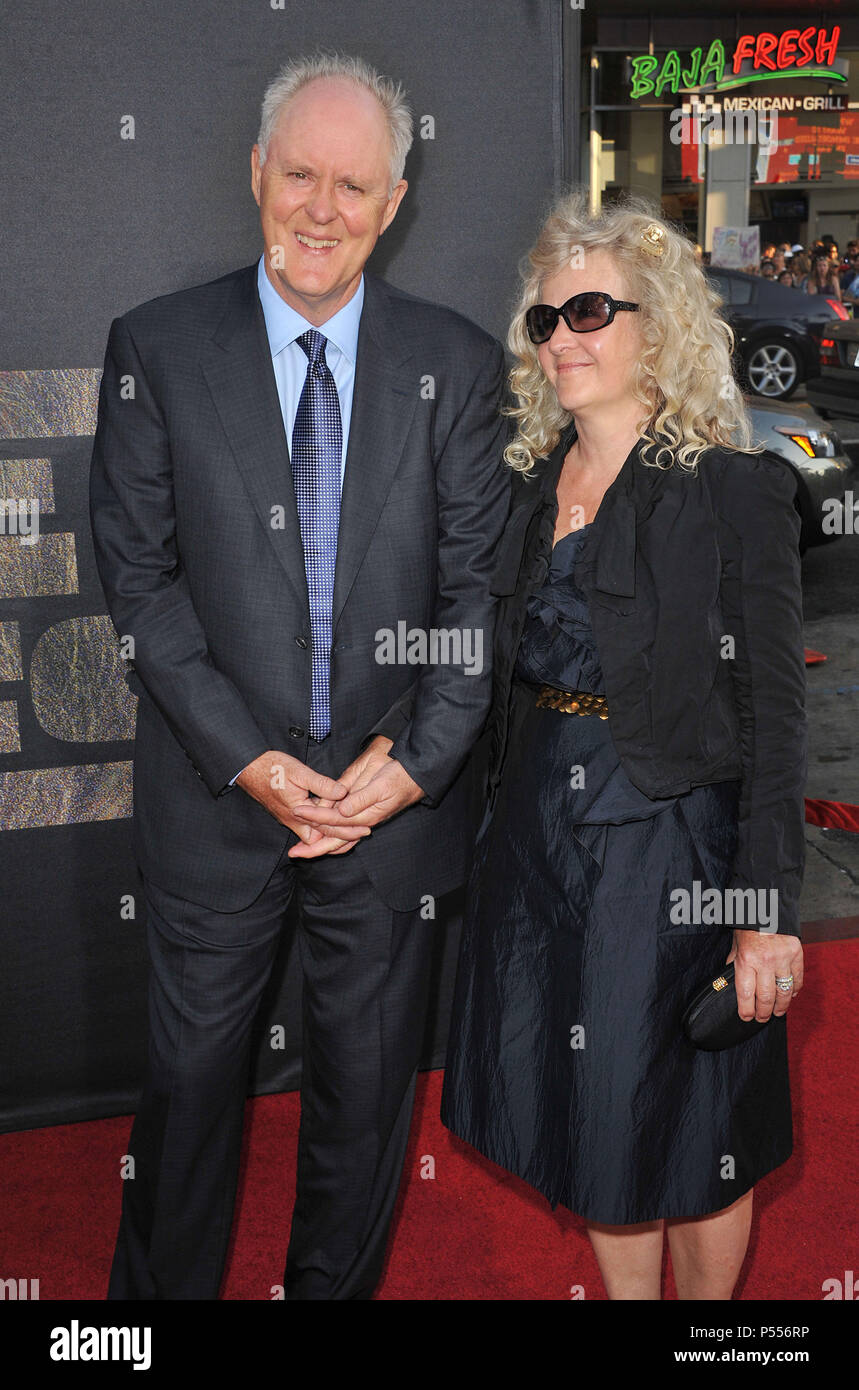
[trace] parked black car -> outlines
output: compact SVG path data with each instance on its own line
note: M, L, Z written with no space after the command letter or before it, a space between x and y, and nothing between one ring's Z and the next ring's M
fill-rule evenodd
M859 319L838 319L826 325L825 343L821 358L821 375L807 382L807 398L824 418L859 420Z
M847 319L846 311L838 301L819 295L812 296L793 288L741 272L717 267L707 267L706 274L723 301L726 317L737 335L736 370L743 389L770 399L787 400L801 383L820 373L820 344L834 316Z

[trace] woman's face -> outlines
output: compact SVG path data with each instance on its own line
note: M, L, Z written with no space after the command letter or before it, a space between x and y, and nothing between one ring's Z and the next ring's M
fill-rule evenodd
M638 312L618 311L611 323L593 332L577 333L570 330L563 319L559 319L551 339L538 347L538 359L546 376L556 390L561 407L577 415L611 412L619 403L633 400L632 387L642 343ZM585 268L566 268L543 280L539 302L559 307L575 294L602 290L620 301L632 299L610 254L598 249L584 253Z

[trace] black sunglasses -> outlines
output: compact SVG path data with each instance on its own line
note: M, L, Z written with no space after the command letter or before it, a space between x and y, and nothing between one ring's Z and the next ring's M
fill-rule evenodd
M539 345L549 340L555 331L559 318L563 318L568 328L573 332L580 333L595 331L611 323L618 310L637 311L640 306L636 303L615 300L610 294L602 292L583 292L572 297L559 307L541 304L530 307L524 316L529 337L534 344Z

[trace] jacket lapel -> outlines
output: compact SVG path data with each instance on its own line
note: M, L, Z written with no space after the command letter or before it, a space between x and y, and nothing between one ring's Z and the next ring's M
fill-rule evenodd
M262 309L256 286L256 262L237 276L229 305L203 357L203 370L217 411L261 525L301 604L309 629L309 606L301 537L288 449Z
M628 492L623 490L610 503L610 522L608 515L599 519L602 524L595 536L596 549L596 568L595 575L596 587L601 591L617 595L635 597L635 567L636 511ZM608 489L600 509L604 511Z
M365 293L359 331L353 401L340 512L333 600L333 625L335 630L365 555L398 467L417 403L420 381L409 346L403 338L383 281L365 272Z
M638 527L650 516L655 489L665 483L665 470L644 464L639 457L643 440L639 440L632 448L617 477L605 494L596 519L595 544L598 550L595 575L596 587L602 591L625 597L634 597L636 592L635 582L637 538Z
M238 274L229 305L203 357L203 370L217 411L262 526L304 610L309 627L309 606L302 542L289 455L263 314L256 286L256 262ZM365 273L365 293L358 338L354 392L340 512L333 601L334 629L362 562L398 466L418 398L419 375L407 364L411 356L391 309L383 281Z
M636 443L604 496L595 519L593 541L596 552L595 585L601 591L627 597L635 596L635 562L638 507L637 492L641 493L642 502L649 493L658 470L645 468L638 460L639 443ZM563 430L558 444L548 457L541 472L539 492L532 505L537 506L541 501L552 511L553 519L557 516L556 490L566 454L577 436L573 422Z

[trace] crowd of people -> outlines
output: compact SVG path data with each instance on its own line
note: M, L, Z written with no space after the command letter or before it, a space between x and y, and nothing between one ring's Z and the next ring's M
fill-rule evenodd
M795 288L805 293L822 295L845 305L848 313L854 313L852 305L859 303L859 237L849 240L842 255L834 238L827 233L807 248L799 244L769 242L764 245L762 257L754 273L788 287ZM710 265L710 253L704 252L700 245L695 248L698 261L705 266Z
M837 242L829 235L825 235L808 248L784 242L778 245L772 242L765 245L758 272L761 277L771 279L809 294L819 294L845 304L859 303L859 238L848 241L842 257Z

